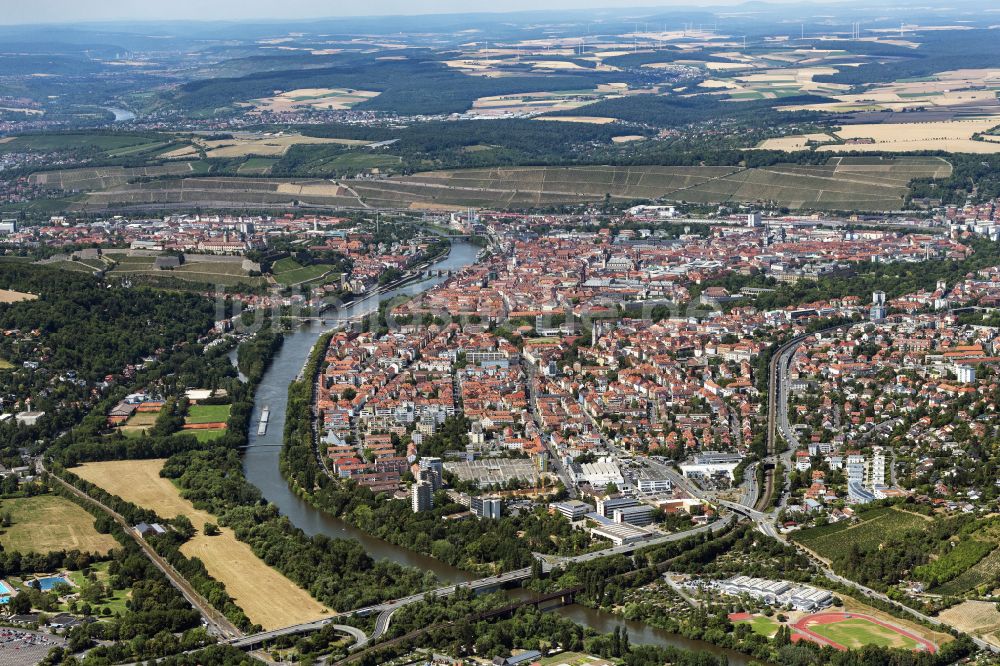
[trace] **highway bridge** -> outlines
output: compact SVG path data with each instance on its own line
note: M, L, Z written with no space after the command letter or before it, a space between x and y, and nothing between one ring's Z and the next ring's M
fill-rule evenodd
M361 608L308 622L231 639L226 643L238 648L252 650L278 638L316 632L332 624L336 628L355 637L357 641L350 649L357 650L378 639L387 631L393 614L404 606L422 601L429 596L440 597L451 596L461 589L480 591L492 590L523 582L531 577L531 568L527 567L494 576L490 576L467 583L462 583L445 586L381 604ZM363 617L377 615L375 628L370 637L358 628L347 625L336 624L336 619L353 616Z

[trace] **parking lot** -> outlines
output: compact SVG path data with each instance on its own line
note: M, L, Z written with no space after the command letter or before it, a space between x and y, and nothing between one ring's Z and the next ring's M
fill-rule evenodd
M0 631L0 666L33 666L41 661L53 646L62 646L66 644L63 638L46 633L2 627Z
M482 487L493 485L503 485L515 478L532 483L536 481L539 475L538 469L533 461L525 459L484 459L469 461L445 463L445 469L452 472L462 481L475 481Z

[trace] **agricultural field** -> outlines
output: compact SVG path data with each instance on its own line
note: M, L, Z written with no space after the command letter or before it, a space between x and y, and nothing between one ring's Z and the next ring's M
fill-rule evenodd
M126 168L122 167L105 167L83 168L33 173L28 180L33 184L66 191L83 191L100 190L125 184L137 178L146 177L177 176L193 175L204 169L202 164L188 162L183 162L158 166Z
M216 178L198 177L127 184L89 193L78 207L84 210L101 210L108 206L169 204L179 208L194 206L282 207L300 204L352 208L368 207L447 210L467 206L522 208L601 201L607 195L618 200L662 200L709 204L735 202L769 202L795 209L883 211L901 209L913 178L947 177L952 165L938 157L900 157L895 159L831 157L825 165L784 164L748 169L733 167L590 166L576 167L510 167L424 172L378 180L345 180L340 183L317 179ZM362 169L393 160L393 156L346 153L328 159L340 166Z
M892 507L883 507L863 513L860 523L840 522L804 530L793 535L793 539L826 560L830 560L846 552L855 544L864 549L874 548L889 539L900 536L910 530L923 527L926 523L926 519L919 515L905 512Z
M592 89L560 91L532 92L517 94L497 95L480 97L473 102L471 113L480 117L500 117L515 114L538 114L579 109L596 102L620 97L631 93L626 83L609 83L599 85ZM601 122L614 122L615 118L605 118ZM567 118L544 118L548 120L567 120Z
M833 158L825 166L781 165L744 170L673 194L672 197L689 202L708 203L770 201L794 209L803 208L826 210L896 210L903 206L911 179L926 177L944 177L951 173L951 165L939 158L900 158L893 160L854 158Z
M342 88L306 88L286 91L270 97L253 100L246 105L252 106L255 110L274 113L290 112L307 108L327 110L347 110L360 103L378 96L380 92Z
M205 511L197 509L183 497L171 481L159 475L165 461L161 459L88 463L73 469L74 473L109 492L135 504L152 510L165 519L186 515L199 530L198 534L182 546L181 551L187 556L201 559L210 575L224 584L227 591L253 622L261 624L266 630L318 619L329 611L302 589L259 559L246 544L237 540L231 529L220 526L221 534L208 538L199 529L207 522L218 523L217 517Z
M272 159L256 157L251 157L238 167L237 172L241 175L267 175L278 160Z
M220 139L216 140L196 139L195 143L206 151L206 156L210 158L232 158L256 156L261 157L278 157L284 155L292 145L302 145L333 144L352 146L367 144L371 141L331 138L308 137L297 133L262 134L256 133L237 133L230 139Z
M591 116L580 115L578 116L551 116L536 118L535 120L541 121L558 122L571 122L601 125L616 122L616 119L607 117Z
M948 596L955 596L967 593L979 587L992 585L1000 573L1000 547L996 547L988 554L974 565L951 580L933 589L933 593Z
M35 294L4 289L0 289L0 303L14 303L26 301L37 300L38 296Z
M700 84L700 88L720 91L735 100L777 99L806 94L830 95L846 91L850 87L842 84L822 83L814 81L814 77L835 74L839 70L828 66L806 66L804 67L785 67L778 69L765 69L735 74L727 78L708 79Z
M867 111L887 111L900 112L905 109L912 113L916 109L940 111L951 111L963 115L973 110L977 112L997 105L996 91L1000 89L1000 69L963 69L940 72L932 76L903 79L893 82L877 84L860 93L834 94L831 102L788 107L787 110L831 111L837 113Z
M201 177L128 184L91 193L75 207L82 210L103 210L110 205L123 206L134 205L169 204L176 208L211 206L248 208L259 207L287 207L299 202L312 205L338 207L362 207L361 202L346 189L327 180L243 178L224 177L214 178Z
M981 638L995 645L1000 646L1000 613L995 602L969 600L951 607L939 613L938 618L959 630Z
M972 139L974 135L981 134L1000 124L1000 115L979 119L966 119L919 123L882 123L845 125L832 132L836 138L854 142L819 146L816 150L827 152L852 151L903 152L918 151L940 151L970 153L1000 153L1000 143L992 141L980 141ZM868 143L857 143L857 141L868 141Z
M31 552L43 553L62 550L74 550L106 554L118 545L111 535L98 533L94 527L94 517L78 505L57 495L48 494L25 498L6 499L0 502L0 511L11 514L12 526L0 533L0 543L6 551Z
M14 137L0 144L0 153L13 152L41 152L68 151L93 148L103 151L110 156L112 152L130 149L139 152L164 144L163 140L154 137L123 134L106 134L66 133L64 134L37 134Z

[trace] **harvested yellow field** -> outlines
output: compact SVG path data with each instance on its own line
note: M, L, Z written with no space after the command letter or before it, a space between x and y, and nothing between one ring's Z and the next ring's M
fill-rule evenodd
M339 88L305 88L286 91L270 97L253 100L250 104L260 111L279 112L289 112L304 108L310 108L326 110L347 110L357 104L378 96L380 92Z
M231 139L204 141L199 142L206 150L207 158L229 158L246 157L251 155L271 157L283 156L292 145L332 144L351 145L364 145L371 142L366 141L334 138L309 137L298 134L283 134L279 135L238 135Z
M536 120L566 122L571 122L591 124L601 125L613 123L617 120L609 117L587 116L552 116L536 118Z
M162 157L166 159L176 159L194 157L198 155L198 151L193 145L186 145L162 154Z
M12 525L4 529L0 539L0 543L8 551L45 553L66 550L77 550L105 555L119 545L112 535L98 533L94 526L94 516L75 503L61 497L49 494L23 498L6 499L0 502L0 509L11 515Z
M710 70L717 71L728 71L746 69L749 65L745 63L724 62L714 61L705 62L705 67ZM663 66L669 65L669 63L664 63Z
M230 528L222 527L219 536L208 537L200 533L205 522L216 523L218 519L210 513L197 509L183 497L171 481L158 476L166 460L154 459L87 463L72 470L75 474L107 491L139 506L153 510L163 518L172 518L181 515L187 516L199 531L197 535L182 546L181 550L184 555L201 559L210 575L224 584L228 592L251 620L267 629L274 629L317 619L330 612L301 588L259 559L247 544L238 541Z
M342 196L345 190L337 184L325 181L313 181L304 183L286 182L280 183L277 188L277 192L300 196L304 195L323 196Z
M902 152L921 150L939 150L951 152L980 153L1000 153L1000 143L972 140L973 134L982 133L1000 124L1000 116L978 120L957 120L922 123L890 124L869 124L845 125L834 134L843 140L869 140L874 143L868 143L822 146L818 150L839 152L844 151L879 151Z
M995 603L982 601L965 601L939 613L938 618L961 631L978 636L995 645L1000 645L1000 639L997 635L997 631L1000 630L1000 613L997 609Z
M3 289L0 289L0 303L14 303L33 300L37 300L38 296L34 294Z
M567 61L551 61L541 60L539 61L528 61L532 66L533 69L540 70L581 70L586 69L575 63Z
M717 79L708 79L698 84L701 88L722 89L736 89L740 87L733 82Z
M832 141L833 137L824 133L815 133L811 134L793 135L768 139L761 142L757 147L758 149L781 150L787 151L802 150L809 148L809 142L823 142Z
M622 136L617 136L612 138L613 143L626 143L645 140L645 137L640 135L624 135Z
M995 90L1000 84L1000 68L984 69L947 70L925 80L913 81L900 81L876 85L862 93L832 95L834 102L783 107L783 110L810 110L836 112L886 109L900 111L904 109L950 107L960 105L980 104L989 105L995 100ZM845 63L837 63L841 68ZM820 84L827 87L831 84Z

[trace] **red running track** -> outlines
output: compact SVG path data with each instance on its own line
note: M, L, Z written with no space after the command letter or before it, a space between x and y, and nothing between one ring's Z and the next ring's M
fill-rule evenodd
M893 631L913 640L922 646L924 650L933 653L937 651L937 647L933 643L902 628L868 615L857 613L828 612L809 615L801 619L792 626L797 631L811 640L828 645L845 652L847 648L827 638L823 637L808 629L807 625L814 624L833 624L847 619L860 618Z

